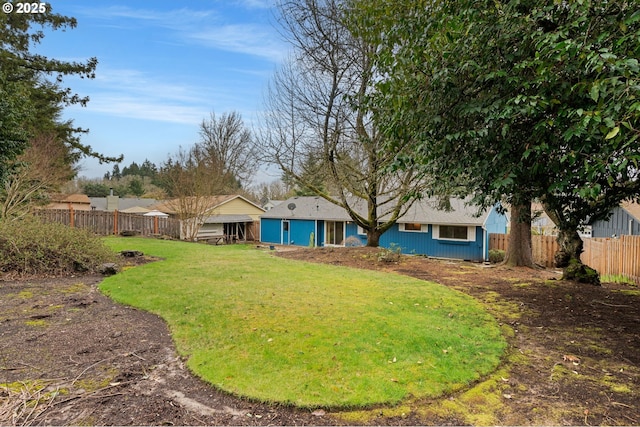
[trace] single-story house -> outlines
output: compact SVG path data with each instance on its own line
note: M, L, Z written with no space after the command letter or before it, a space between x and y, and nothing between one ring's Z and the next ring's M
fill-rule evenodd
M229 242L257 240L258 234L259 217L265 210L249 200L239 195L221 195L205 197L193 201L173 199L159 203L150 207L175 217L179 216L180 206L184 208L197 205L203 208L205 213L202 217L195 236L192 236L192 225L185 223L186 227L181 227L181 239L210 240L217 242Z
M613 209L611 217L605 221L602 220L596 221L591 225L592 233L592 237L596 238L617 237L624 235L640 235L640 204L632 202L625 202L619 206Z
M507 224L506 217L498 212L496 208L488 209L477 215L477 208L466 204L462 199L451 199L451 210L439 210L437 201L423 199L415 202L405 215L398 219L395 225L380 237L380 247L391 248L399 247L403 253L424 255L432 257L479 261L488 260L489 233L505 233ZM264 243L288 245L311 246L342 246L351 241L366 244L366 233L352 221L345 209L333 204L322 198L313 196L291 198L262 215L260 221L260 241Z
M91 210L91 203L90 199L87 195L83 194L54 194L50 196L50 201L46 208L49 209L63 209L70 210L68 209L81 210Z
M123 198L113 195L105 197L90 197L91 205L91 209L99 211L107 211L112 212L116 210L127 213L145 213L149 211L151 206L158 203L157 199L137 198Z

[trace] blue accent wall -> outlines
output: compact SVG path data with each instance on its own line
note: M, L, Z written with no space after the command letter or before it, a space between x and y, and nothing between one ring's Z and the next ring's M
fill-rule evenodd
M490 212L485 223L485 227L488 233L506 234L507 230L507 221L505 215L499 213L495 207Z
M268 218L266 219L261 219L260 224L260 238L263 243L281 244L281 225L282 219L274 219Z
M290 239L289 244L293 245L302 246L308 246L310 239L312 233L315 233L315 220L300 220L290 219Z
M388 248L400 247L403 254L416 254L434 257L448 258L465 260L480 261L484 261L483 250L483 232L482 227L475 227L475 241L464 241L442 240L433 238L433 225L428 225L428 232L414 232L400 231L399 225L395 224L395 225L380 237L380 246Z
M317 246L324 246L325 235L324 222L323 220L318 220L317 222L316 237Z

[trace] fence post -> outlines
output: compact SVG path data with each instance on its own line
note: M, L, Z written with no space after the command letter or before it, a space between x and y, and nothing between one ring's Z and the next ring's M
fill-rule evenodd
M159 234L158 229L159 231L159 221L158 216L154 216L154 234Z
M69 208L70 224L70 228L75 228L75 216L73 207L70 202L69 204Z
M118 234L118 209L114 210L114 227L113 234L116 235Z

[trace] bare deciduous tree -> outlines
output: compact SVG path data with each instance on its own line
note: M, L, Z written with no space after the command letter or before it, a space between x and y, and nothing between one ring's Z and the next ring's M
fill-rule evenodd
M249 180L257 168L258 158L255 152L252 135L245 126L240 115L234 112L229 114L224 114L218 119L213 112L209 119L202 122L200 128L200 141L187 150L182 148L162 165L159 173L163 188L173 200L168 203L182 222L182 236L190 241L195 239L199 229L211 207L212 196L240 191L240 183Z
M51 134L41 134L30 140L28 148L17 158L11 169L12 171L3 182L2 188L0 188L0 220L11 218L19 218L29 212L31 207L48 202L48 192L56 190L75 175L77 171L67 160L68 149L61 141Z
M344 3L340 0L284 0L278 4L283 33L294 50L289 59L275 75L266 95L266 110L260 141L269 159L280 167L288 179L293 179L299 187L306 189L347 210L354 222L366 231L368 246L378 246L380 237L411 205L425 184L424 176L417 170L396 171L393 166L397 156L402 156L412 149L412 140L389 150L364 106L367 98L374 86L376 75L372 60L376 47L363 41L346 21Z
M217 163L211 166L221 168L222 173L232 176L241 184L247 184L255 173L259 164L259 159L252 134L245 125L239 112L223 113L219 118L212 112L208 120L203 120L200 126L200 141L198 145L207 158Z

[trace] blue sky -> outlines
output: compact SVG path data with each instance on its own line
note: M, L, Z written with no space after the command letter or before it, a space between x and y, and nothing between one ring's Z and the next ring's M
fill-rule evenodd
M95 80L66 77L64 84L83 96L90 96L90 101L86 107L72 106L65 109L64 118L73 119L76 126L90 129L90 133L82 138L83 143L106 155L125 155L121 168L135 161L139 164L147 158L158 165L181 147L187 147L198 141L198 126L210 113L239 112L249 128L255 126L266 86L288 48L274 26L273 0L202 0L186 2L158 0L91 0L53 0L48 2L54 12L74 17L79 21L75 30L49 32L37 50L41 53L58 59L82 61L95 56L99 60ZM92 159L84 159L80 176L101 178L113 165L100 165ZM277 178L260 173L256 179L267 181Z

